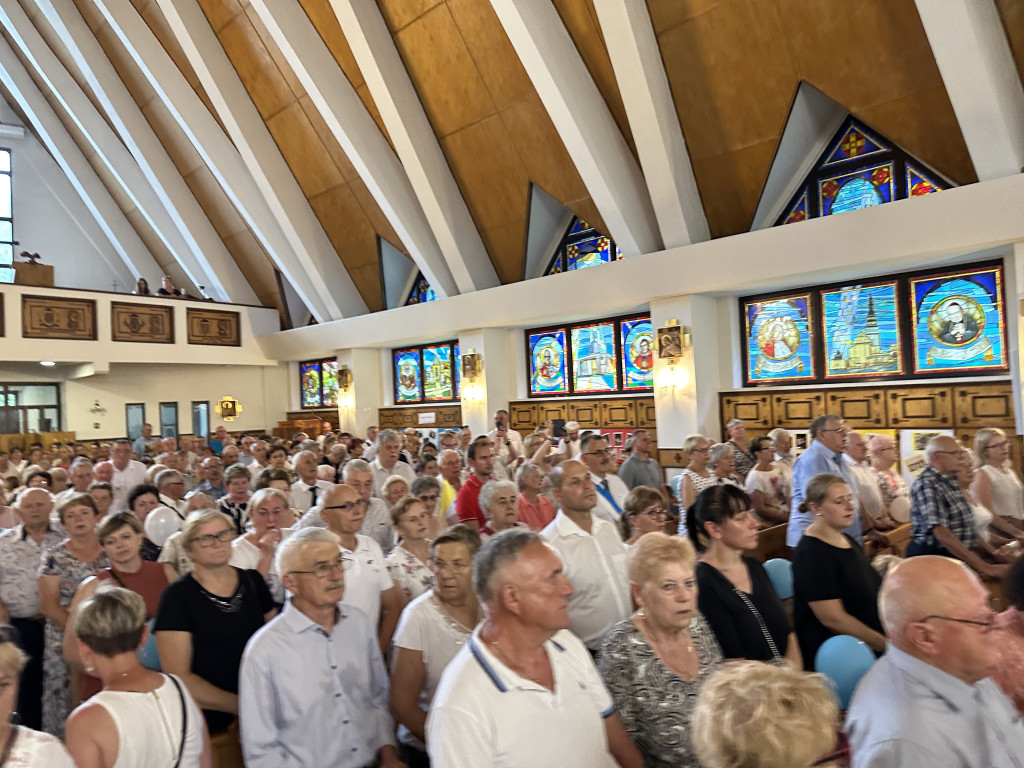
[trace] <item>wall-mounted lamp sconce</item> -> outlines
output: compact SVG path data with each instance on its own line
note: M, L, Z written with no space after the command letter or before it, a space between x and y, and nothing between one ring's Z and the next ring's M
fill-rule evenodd
M484 387L477 381L482 371L483 361L480 355L476 353L474 349L470 348L467 353L461 356L461 375L462 379L460 387L462 401L470 403L484 400Z
M346 391L350 389L352 385L353 379L351 370L347 367L342 367L338 372L338 383L340 389Z
M338 400L338 404L340 408L352 409L355 405L354 393L352 392L353 382L353 375L351 370L347 366L339 369L338 374L339 395Z
M101 405L100 401L97 399L89 410L91 414L98 416L106 415L107 409Z
M679 365L687 351L692 345L692 338L690 332L678 324L678 320L670 319L665 326L657 329L658 349L658 357L667 363L667 367L659 373L657 384L659 389L665 392L686 389L690 383L687 369Z

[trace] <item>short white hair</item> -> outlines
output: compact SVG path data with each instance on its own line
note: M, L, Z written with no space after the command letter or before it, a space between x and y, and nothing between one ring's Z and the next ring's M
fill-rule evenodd
M278 547L275 558L275 569L279 576L283 576L290 572L294 565L294 561L299 557L303 548L306 544L324 542L340 545L340 540L338 536L326 528L312 526L298 530L286 538Z

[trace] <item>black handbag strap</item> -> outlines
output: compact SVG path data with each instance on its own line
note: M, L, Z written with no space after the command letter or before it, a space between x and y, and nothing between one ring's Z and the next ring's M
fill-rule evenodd
M182 732L178 755L174 768L179 768L183 755L186 737L188 721L188 715L186 702L182 688L176 677L172 675L167 675L175 686L179 694L182 710Z

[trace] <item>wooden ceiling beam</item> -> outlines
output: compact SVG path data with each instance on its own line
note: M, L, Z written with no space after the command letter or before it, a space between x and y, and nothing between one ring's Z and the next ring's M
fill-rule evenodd
M156 0L239 153L296 254L297 264L286 273L292 283L309 285L303 296L318 322L367 313L368 309L282 154L201 8L196 0Z
M157 199L153 201L138 182L133 183L133 194L141 211L152 224L190 280L214 299L242 303L257 303L256 294L235 263L207 217L87 24L73 3L38 0L37 6L82 73L95 97ZM131 173L129 163L118 162L121 172ZM108 152L118 150L108 144ZM25 16L21 23L31 23ZM166 226L168 217L173 227Z
M335 12L410 183L459 291L464 293L496 286L499 282L496 272L412 82L375 0L330 0Z
M603 219L609 234L626 257L655 252L664 248L658 222L643 175L552 3L533 0L490 0L492 5ZM627 91L632 83L621 88Z
M707 240L710 236L708 223L702 204L647 6L633 0L594 0L595 8L629 122L630 127L665 249Z
M403 166L307 15L298 3L283 3L278 0L252 0L251 4L354 167L414 261L439 297L446 298L460 292Z
M1019 173L1024 169L1024 91L998 10L993 0L916 0L917 9L978 177L981 181Z

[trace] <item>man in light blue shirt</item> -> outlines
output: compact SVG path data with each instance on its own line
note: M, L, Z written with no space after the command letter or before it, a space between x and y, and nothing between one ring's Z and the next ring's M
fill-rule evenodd
M856 503L857 487L848 464L842 457L848 429L839 415L824 415L816 418L810 425L811 444L795 461L792 471L792 489L791 510L787 531L787 545L794 548L813 519L813 513L800 511L799 507L804 498L807 483L818 474L828 473L840 476L845 480ZM862 524L859 510L855 510L853 522L844 531L863 546Z
M950 558L927 555L907 559L890 570L880 592L880 616L889 642L886 653L861 679L849 709L844 729L849 738L853 757L852 768L944 768L1024 768L1024 722L1012 703L988 676L997 664L998 641L993 631L994 615L988 604L989 592L966 566Z
M307 528L294 533L279 546L276 568L292 597L283 612L253 636L246 647L240 668L239 701L243 751L248 768L362 768L370 764L384 768L401 768L388 701L388 681L372 621L357 608L339 603L344 593L344 560L337 535L321 528Z

